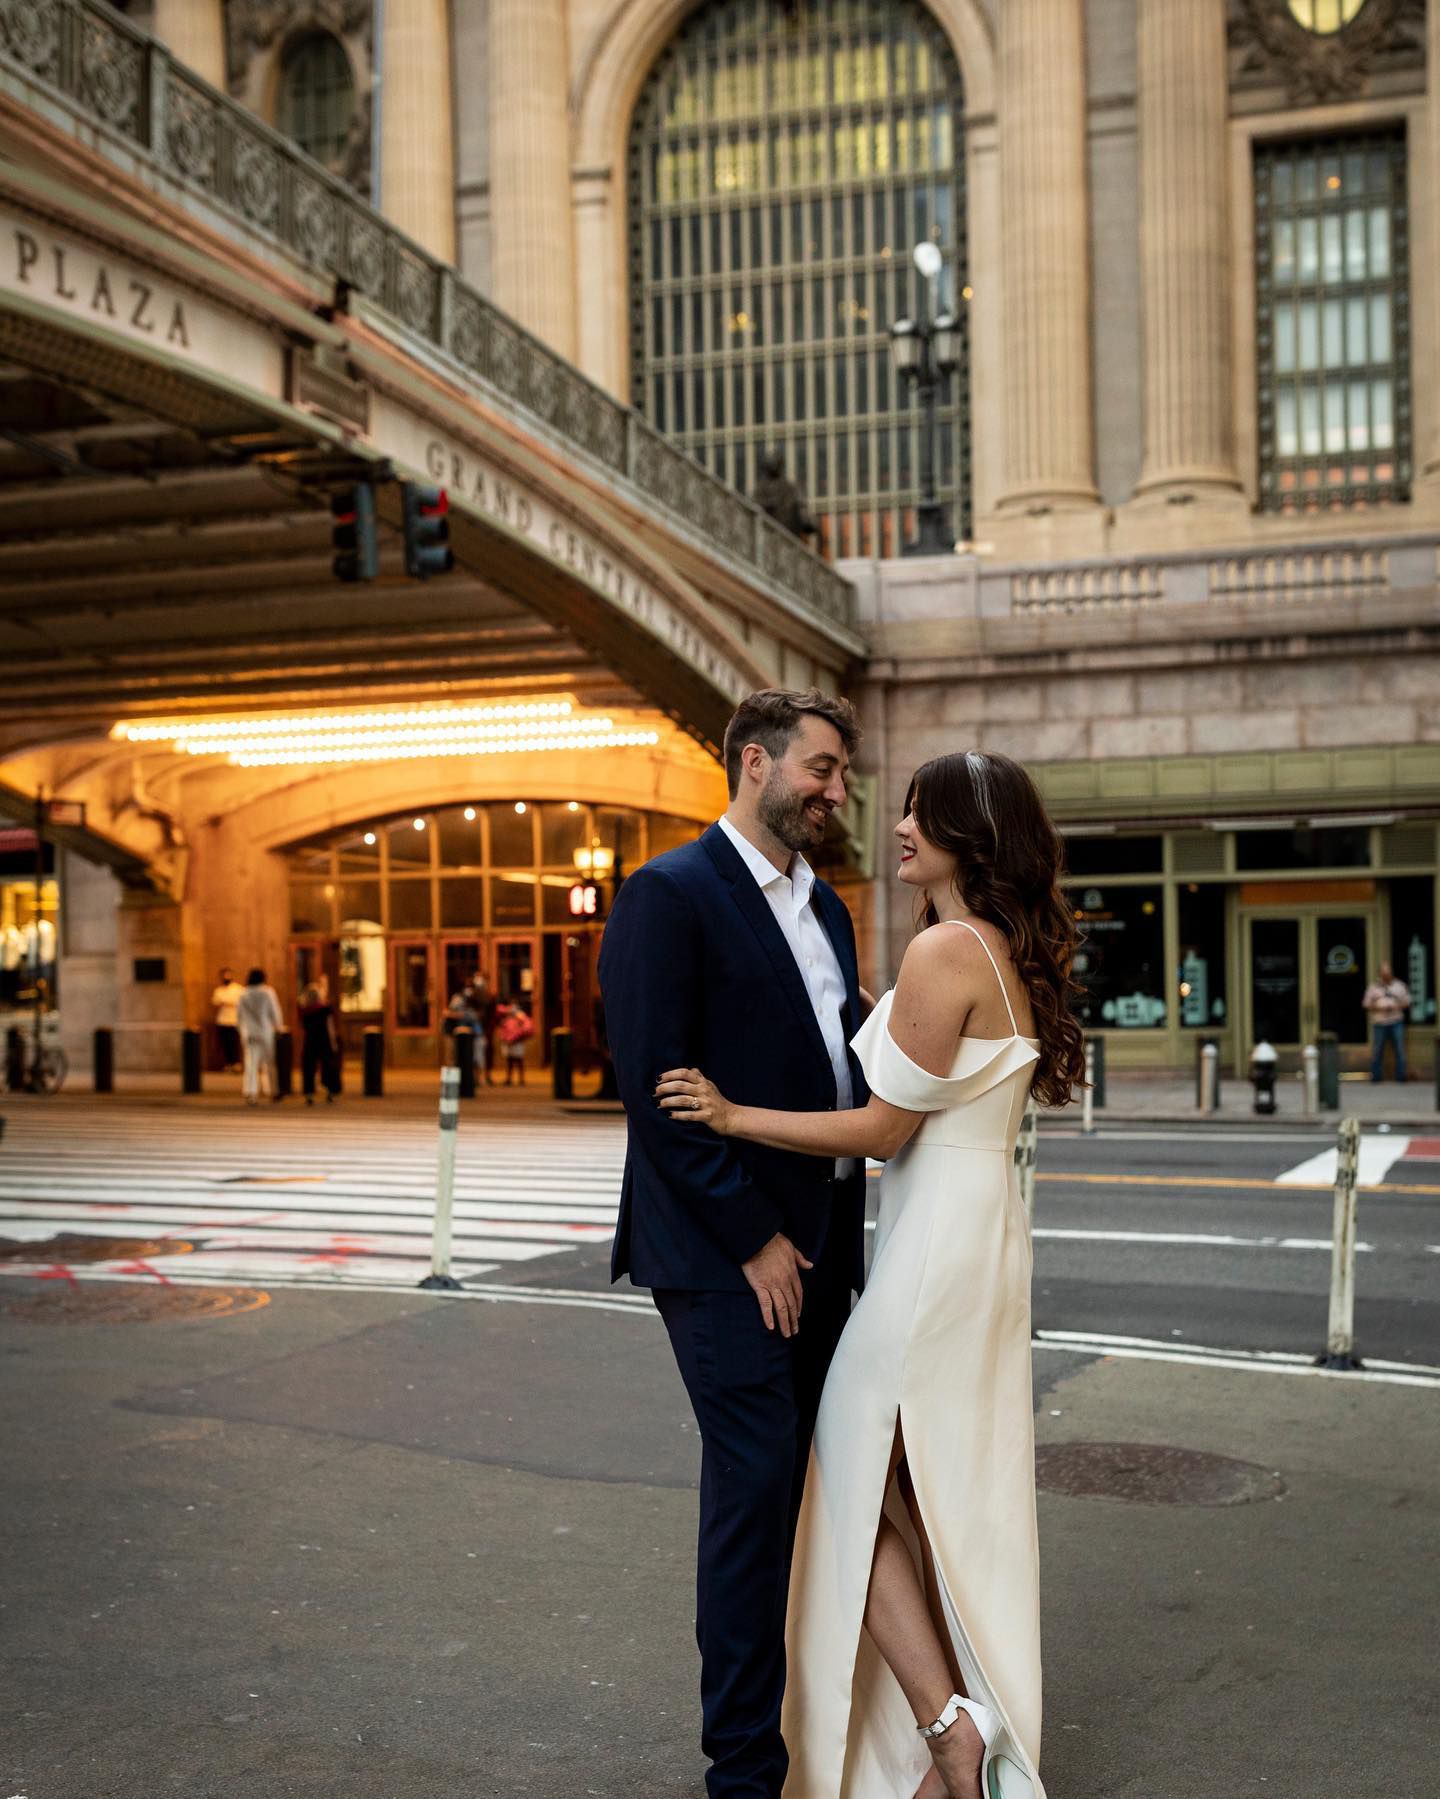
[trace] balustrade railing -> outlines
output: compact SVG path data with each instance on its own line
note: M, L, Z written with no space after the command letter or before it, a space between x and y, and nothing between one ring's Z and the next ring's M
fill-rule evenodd
M849 582L765 514L488 302L452 268L426 253L339 179L246 109L174 61L164 48L103 0L0 0L0 63L66 104L102 150L123 145L128 162L139 158L240 222L255 239L285 252L319 275L346 283L402 327L448 357L461 379L473 378L531 417L772 587L825 620L853 630L855 597Z

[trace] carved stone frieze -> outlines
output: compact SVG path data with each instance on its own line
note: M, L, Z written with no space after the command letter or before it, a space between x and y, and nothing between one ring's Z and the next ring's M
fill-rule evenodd
M168 154L174 166L183 176L209 187L214 186L215 176L217 134L215 109L211 101L197 89L180 79L172 79L167 88L165 122Z
M0 40L16 59L38 74L45 75L53 71L59 47L59 11L56 0L0 0Z
M234 191L241 210L247 219L262 229L273 230L278 227L281 175L280 159L271 146L256 137L239 136L236 140L234 154Z
M1425 0L1367 0L1353 20L1339 31L1324 36L1308 30L1295 18L1286 0L1231 0L1229 22L1232 88L1282 87L1293 104L1308 105L1354 98L1363 93L1374 74L1391 69L1424 67Z
M133 127L139 113L143 72L142 56L139 47L127 37L88 15L84 18L81 51L82 90L89 102L110 125L123 130Z
M267 51L282 37L296 31L312 29L327 30L341 37L359 37L368 58L373 61L373 0L225 0L227 78L230 92L238 97L245 97L252 58L259 52Z

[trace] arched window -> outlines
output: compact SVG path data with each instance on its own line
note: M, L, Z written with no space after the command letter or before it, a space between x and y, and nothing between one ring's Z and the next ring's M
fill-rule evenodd
M355 111L355 87L350 62L343 45L330 33L314 32L293 40L284 50L281 66L277 126L308 154L330 167L339 163L347 141Z
M712 0L688 19L651 74L632 123L629 163L632 400L653 422L735 487L752 492L764 449L779 450L789 476L809 499L831 556L898 554L912 534L918 490L918 410L892 369L888 326L929 302L910 252L924 238L940 244L944 257L939 299L961 314L961 366L940 397L936 482L959 536L969 536L968 344L961 80L954 54L935 21L917 0Z

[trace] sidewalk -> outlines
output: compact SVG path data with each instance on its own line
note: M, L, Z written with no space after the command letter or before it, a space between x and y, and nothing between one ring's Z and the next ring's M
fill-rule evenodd
M1434 1081L1413 1079L1405 1084L1393 1082L1371 1083L1367 1077L1341 1076L1338 1108L1314 1114L1305 1113L1303 1083L1298 1076L1280 1077L1276 1087L1277 1113L1258 1116L1253 1109L1253 1092L1249 1082L1232 1077L1222 1080L1219 1112L1204 1114L1197 1109L1194 1076L1151 1075L1129 1071L1107 1073L1106 1105L1095 1110L1096 1125L1118 1122L1244 1124L1333 1124L1342 1116L1357 1116L1364 1124L1440 1131ZM1063 1115L1067 1120L1076 1116L1073 1110Z
M40 1322L16 1309L35 1292L0 1281L0 1347L15 1376L0 1389L0 1430L9 1449L0 1541L7 1572L0 1673L8 1699L0 1792L36 1799L128 1799L135 1793L230 1799L702 1799L692 1601L696 1440L662 1332L650 1310L533 1309L426 1297L275 1293L268 1304L224 1318L122 1323ZM1383 1798L1432 1792L1429 1562L1440 1511L1440 1392L1344 1379L1075 1356L1037 1351L1046 1707L1044 1770L1051 1799ZM1086 1460L1110 1469L1110 1496L1078 1496Z

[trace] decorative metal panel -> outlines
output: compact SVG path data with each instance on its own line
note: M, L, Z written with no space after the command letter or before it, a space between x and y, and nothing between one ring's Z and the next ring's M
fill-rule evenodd
M654 424L724 480L752 492L763 451L780 451L789 477L810 498L827 556L895 555L913 534L918 490L918 411L892 369L888 327L928 302L910 252L923 239L942 248L941 300L961 315L961 365L941 395L937 431L937 487L961 538L970 535L970 442L962 86L958 63L929 11L911 0L714 0L689 17L649 78L633 119L629 163L632 401Z
M1406 142L1403 127L1379 133L1257 144L1255 154L1257 342L1261 507L1287 513L1408 499L1412 475L1408 205L1406 187Z

